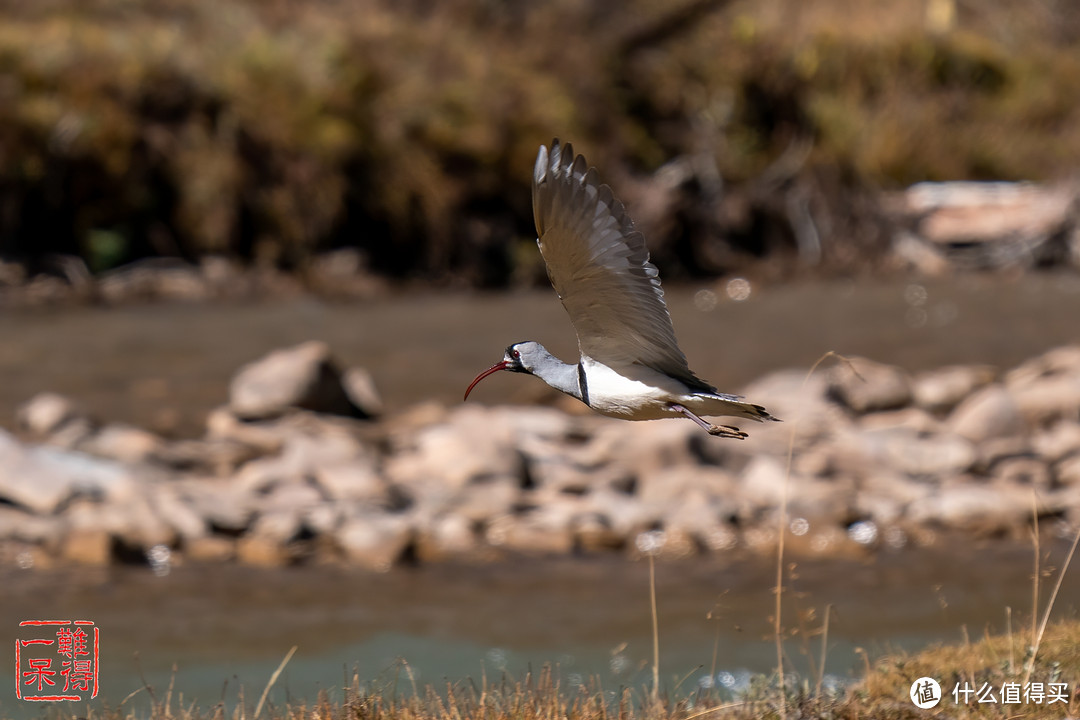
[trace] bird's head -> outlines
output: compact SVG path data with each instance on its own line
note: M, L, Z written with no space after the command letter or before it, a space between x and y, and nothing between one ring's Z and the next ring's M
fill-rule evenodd
M542 348L538 343L531 341L526 341L513 344L506 349L503 359L478 375L470 384L465 392L464 399L466 400L473 389L481 380L496 372L503 370L522 373L532 373L534 369L533 360L538 357Z

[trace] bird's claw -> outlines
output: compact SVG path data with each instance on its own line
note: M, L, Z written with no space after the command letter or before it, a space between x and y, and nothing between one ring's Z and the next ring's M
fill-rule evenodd
M726 426L710 425L707 431L710 435L735 439L744 439L748 437L748 434L733 426Z

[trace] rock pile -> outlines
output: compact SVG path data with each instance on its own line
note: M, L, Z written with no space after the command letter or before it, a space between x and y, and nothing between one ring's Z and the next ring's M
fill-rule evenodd
M205 255L195 264L164 257L139 260L100 274L91 273L83 259L74 255L51 255L38 259L33 270L21 263L0 258L0 305L6 308L43 307L89 304L120 305L150 301L183 302L201 302L272 297L292 297L311 292L330 298L371 298L386 293L386 281L368 272L361 253L353 248L344 248L315 256L303 273L288 274L269 267L245 267L223 256Z
M688 421L630 423L543 407L419 406L386 420L372 421L380 409L370 378L358 370L338 370L324 345L313 343L277 352L237 373L229 404L211 412L203 438L174 442L137 428L96 423L65 397L41 394L19 411L20 436L0 431L0 563L34 568L60 563L144 562L160 573L176 562L235 562L271 566L302 562L346 562L378 571L409 562L488 561L523 554L653 552L672 557L775 545L781 508L786 496L788 543L795 552L829 554L934 542L942 530L995 535L1023 532L1034 512L1065 527L1080 523L1080 346L1055 349L1003 374L982 366L957 366L912 376L900 369L863 359L843 360L810 376L802 369L767 375L745 391L787 422L746 428L752 436L743 443L712 438Z
M901 191L883 195L882 207L895 226L892 248L895 255L906 264L928 274L938 274L955 269L1028 269L1053 266L1080 268L1080 186L1075 182L1047 185L1001 182L922 182Z

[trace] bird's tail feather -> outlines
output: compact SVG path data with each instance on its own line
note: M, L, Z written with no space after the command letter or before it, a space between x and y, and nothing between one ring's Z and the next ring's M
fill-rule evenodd
M746 418L760 422L765 421L781 421L769 413L763 406L751 403L743 402L734 396L711 395L707 397L712 401L704 413L708 415L719 415Z

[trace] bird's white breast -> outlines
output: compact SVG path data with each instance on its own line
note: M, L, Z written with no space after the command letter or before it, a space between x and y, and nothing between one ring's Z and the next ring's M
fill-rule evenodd
M644 420L679 416L667 408L670 403L682 401L686 396L686 388L676 380L643 366L637 366L616 370L583 355L580 361L585 372L589 405L596 411L606 415L627 419Z

